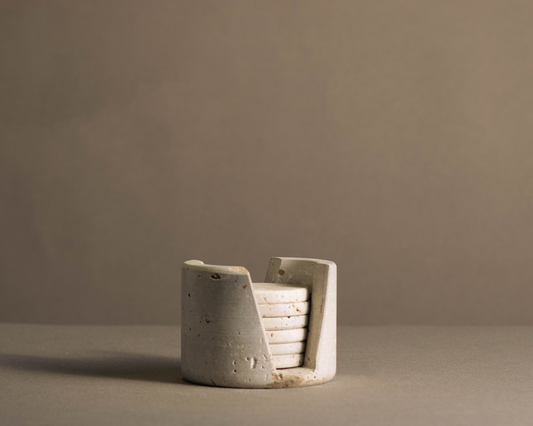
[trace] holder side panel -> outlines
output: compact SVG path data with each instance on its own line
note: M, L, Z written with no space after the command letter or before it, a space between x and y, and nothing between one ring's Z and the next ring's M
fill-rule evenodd
M182 371L185 379L201 384L231 387L265 387L273 381L271 357L260 319L248 271L243 268L205 265L198 261L189 261L182 266Z

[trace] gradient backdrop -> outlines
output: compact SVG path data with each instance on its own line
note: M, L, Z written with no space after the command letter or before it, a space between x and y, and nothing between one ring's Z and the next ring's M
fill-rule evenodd
M338 263L339 324L533 324L533 2L521 1L180 1L172 0L40 1L0 1L0 322L116 324L178 324L180 316L180 266L184 260L199 259L209 263L246 266L255 281L262 281L270 256L315 257Z

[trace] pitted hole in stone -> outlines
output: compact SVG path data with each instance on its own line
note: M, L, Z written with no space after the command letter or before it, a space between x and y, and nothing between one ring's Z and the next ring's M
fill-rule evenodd
M214 273L216 274L211 275L211 279L216 280L220 280L221 278L221 277L218 273Z
M256 368L257 363L257 359L254 357L252 357L251 360L251 368L254 369Z
M188 298L192 297L191 296L190 292L189 294L188 292Z
M282 269L281 268L278 272L278 274L282 276L283 275L285 274L285 271Z

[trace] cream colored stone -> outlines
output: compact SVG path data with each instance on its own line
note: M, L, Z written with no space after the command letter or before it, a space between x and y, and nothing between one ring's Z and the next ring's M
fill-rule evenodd
M309 300L310 295L309 288L302 286L271 283L254 283L252 284L256 300L261 304L269 303L267 304L288 303L303 302Z
M269 344L270 350L272 355L287 355L300 354L305 352L306 342L294 342L296 343L276 344Z
M286 317L266 318L262 318L262 323L266 331L281 330L302 328L308 326L308 315L301 315L303 316Z
M292 316L305 315L309 313L310 307L311 305L309 301L303 302L288 303L266 304L259 304L260 314L261 312L262 317L273 317Z
M294 355L288 355L272 356L274 368L282 369L298 367L303 365L304 359L304 354L298 354Z
M181 294L182 306L182 352L181 365L183 376L188 381L208 385L247 388L274 388L306 386L327 382L334 377L336 369L336 264L325 260L275 257L270 260L265 280L268 285L256 287L270 288L270 294L274 294L283 287L289 286L296 295L289 301L297 303L311 298L308 328L266 331L264 325L259 302L288 303L287 294L272 300L265 294L263 298L254 293L250 276L246 268L238 267L208 265L196 260L185 262L182 268ZM289 358L273 354L282 343L298 343L305 344L305 352ZM286 362L281 359L299 359L298 364Z
M268 331L266 333L267 339L269 344L278 343L286 343L301 342L306 340L307 335L308 331L307 328L299 328L297 329L284 330Z

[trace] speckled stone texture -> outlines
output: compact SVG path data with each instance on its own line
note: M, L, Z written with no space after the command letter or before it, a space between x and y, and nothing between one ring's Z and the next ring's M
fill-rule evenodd
M255 388L299 387L325 383L334 377L336 370L336 266L333 262L316 259L290 258L271 258L264 283L253 284L249 272L242 267L208 265L196 260L185 262L182 268L182 371L185 378L192 382L213 386ZM260 306L282 304L281 311L291 310L297 311L299 315L279 317L272 316L276 310ZM290 343L305 343L305 346L287 353L270 346ZM262 318L264 309L270 317Z

